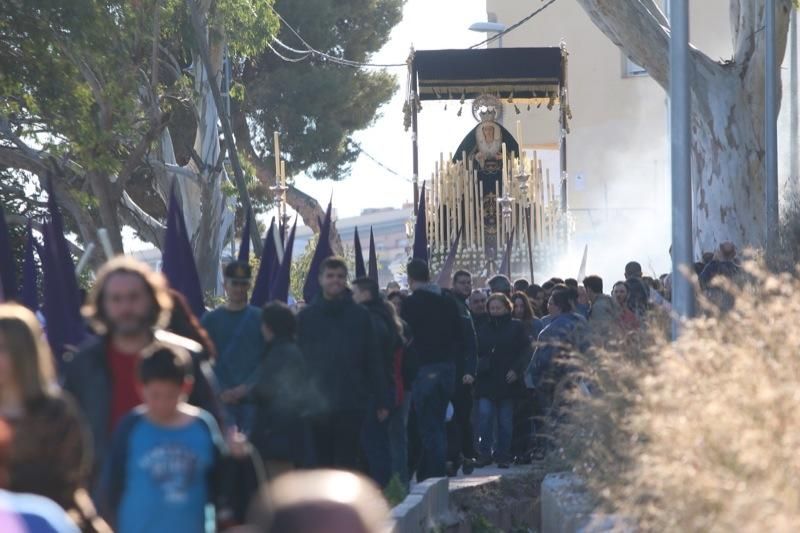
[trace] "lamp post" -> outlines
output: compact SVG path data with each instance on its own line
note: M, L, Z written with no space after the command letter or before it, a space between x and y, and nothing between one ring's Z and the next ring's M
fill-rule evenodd
M679 319L691 318L694 313L694 293L692 284L687 274L693 260L692 237L692 201L690 151L691 138L690 123L691 98L689 76L689 31L688 0L671 0L670 5L670 25L672 32L670 41L671 79L669 92L671 119L672 216L673 267L672 272L673 307ZM679 321L673 322L673 337L679 334Z
M500 34L507 30L508 26L504 24L496 22L476 22L469 26L468 30L483 33L491 33ZM503 38L501 34L498 41L498 47L503 48Z
M776 55L776 7L775 0L766 0L765 31L766 46L765 71L765 144L766 196L765 201L766 205L767 239L767 258L774 258L779 244L779 199L778 182L777 125L778 111L777 88L780 74Z

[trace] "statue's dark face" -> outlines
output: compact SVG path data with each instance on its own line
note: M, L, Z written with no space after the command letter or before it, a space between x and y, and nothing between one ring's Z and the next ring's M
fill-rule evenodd
M491 125L485 125L487 126L483 126L482 130L484 134L484 138L485 138L487 142L492 142L494 141L495 133L494 127Z

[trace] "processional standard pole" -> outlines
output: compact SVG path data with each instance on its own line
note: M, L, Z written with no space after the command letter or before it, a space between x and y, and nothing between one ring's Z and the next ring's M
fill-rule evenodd
M673 339L679 334L680 320L692 317L694 313L694 292L692 283L689 277L690 268L693 263L692 236L692 198L690 152L691 139L690 124L689 33L688 0L670 0L670 25L671 29L670 50L670 86L669 90L671 123L672 219L672 276L673 308L677 315L673 323Z
M411 117L412 139L412 161L413 183L413 211L415 216L418 216L417 207L419 203L419 161L418 138L418 112L419 98L417 84L416 70L414 64L414 49L412 47L408 62L410 73L410 97Z
M775 256L779 243L779 209L777 141L777 80L779 75L775 48L775 0L766 0L765 27L766 49L765 70L765 135L766 193L767 255L768 259Z

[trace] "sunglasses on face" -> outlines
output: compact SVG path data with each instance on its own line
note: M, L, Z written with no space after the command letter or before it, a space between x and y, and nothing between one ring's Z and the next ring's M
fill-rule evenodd
M250 281L238 280L231 280L230 283L232 286L239 287L249 287L251 283Z

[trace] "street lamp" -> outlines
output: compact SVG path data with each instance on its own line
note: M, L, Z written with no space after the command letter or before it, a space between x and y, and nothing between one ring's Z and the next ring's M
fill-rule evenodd
M507 30L508 26L502 23L494 22L475 22L468 29L475 32L500 34ZM501 34L498 40L498 47L503 48L503 38Z

